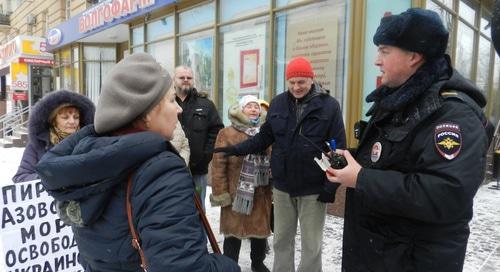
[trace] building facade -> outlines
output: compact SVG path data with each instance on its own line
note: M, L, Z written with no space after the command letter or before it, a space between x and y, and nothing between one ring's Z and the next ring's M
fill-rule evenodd
M77 91L97 102L102 82L111 67L126 55L135 52L149 52L172 74L176 65L185 64L193 67L196 88L208 92L228 125L227 109L243 95L253 94L269 101L274 96L286 90L284 73L286 64L290 58L301 55L311 59L318 80L341 103L350 146L354 144L352 129L355 122L363 117L369 106L363 99L376 87L379 70L373 65L377 51L372 39L381 18L388 12L399 13L411 7L422 7L434 10L439 13L451 34L448 50L457 69L482 88L489 102L485 112L495 124L500 120L500 60L492 47L489 25L494 0L366 0L362 1L346 0L214 0L210 1L188 0L179 1L165 0L47 1L21 1L11 15L11 30L6 32L2 42L2 46L18 35L47 37L46 50L53 54L53 65L49 65L51 78L50 90L63 88ZM9 91L4 94L6 100L14 100L15 89L6 82ZM28 105L37 102L31 87L26 92ZM30 26L27 17L31 14L35 15L35 23ZM29 72L27 85L32 86L33 77ZM13 29L19 32L13 36Z

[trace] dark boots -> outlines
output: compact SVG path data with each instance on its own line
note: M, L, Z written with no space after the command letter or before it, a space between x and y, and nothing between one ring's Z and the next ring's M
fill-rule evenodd
M252 272L270 272L270 270L265 266L263 262L265 258L266 254L266 249L267 239L263 239L251 238L250 241L251 248L250 257L252 262L251 266ZM241 240L237 238L233 237L225 237L223 245L223 254L237 262L238 262L241 245Z
M270 270L265 266L263 262L265 258L266 254L267 239L263 238L263 239L252 238L250 239L251 245L251 251L250 255L252 263L251 266L252 272L270 272Z

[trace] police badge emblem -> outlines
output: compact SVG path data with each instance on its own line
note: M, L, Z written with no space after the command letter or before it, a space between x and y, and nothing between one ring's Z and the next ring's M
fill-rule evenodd
M434 140L436 149L441 156L448 160L452 160L458 156L461 150L462 140L461 132L459 125L452 123L440 123L435 128Z

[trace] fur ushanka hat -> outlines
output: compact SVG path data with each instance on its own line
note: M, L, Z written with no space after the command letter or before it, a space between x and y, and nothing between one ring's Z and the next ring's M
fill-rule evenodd
M438 14L434 11L417 8L412 8L398 15L392 15L383 17L379 26L373 38L374 45L386 45L395 46L413 52L422 53L426 58L431 59L443 56L447 47L449 34L447 30L444 26Z

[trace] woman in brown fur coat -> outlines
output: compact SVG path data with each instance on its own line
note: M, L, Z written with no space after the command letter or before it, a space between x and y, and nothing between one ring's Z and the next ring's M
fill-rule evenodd
M250 239L251 245L251 251L252 271L265 272L269 271L264 264L267 237L271 234L270 226L272 202L272 192L269 180L269 153L263 154L253 154L245 156L231 156L227 157L222 153L215 153L212 162L212 194L210 198L212 206L221 206L220 230L225 236L223 247L224 254L237 262L242 239ZM214 147L232 146L244 141L258 132L260 126L265 120L259 100L254 96L248 95L241 98L240 103L229 108L229 117L232 125L219 131L216 142Z

